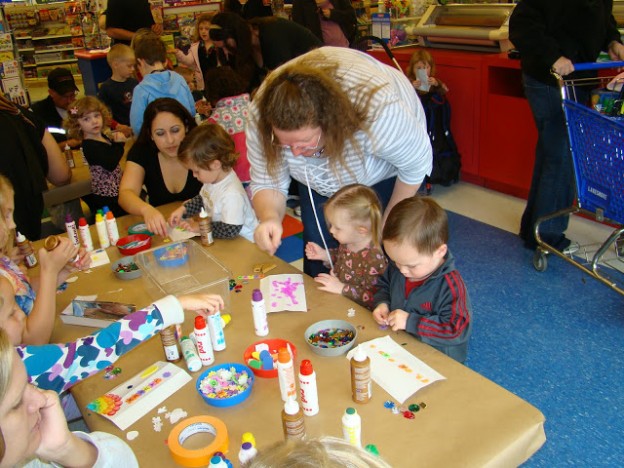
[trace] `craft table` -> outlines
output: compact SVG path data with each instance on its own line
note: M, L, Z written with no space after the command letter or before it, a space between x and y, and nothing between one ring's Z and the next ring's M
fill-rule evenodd
M358 405L351 401L349 361L344 357L324 358L312 353L304 341L304 331L311 324L321 319L336 318L348 320L359 328L358 342L362 342L388 334L377 327L369 311L340 296L318 291L313 279L305 277L308 312L284 312L269 314L270 338L287 338L297 347L296 369L303 358L311 360L317 375L321 413L304 419L309 437L324 435L341 436L341 417L346 407L355 406L362 417L362 444L375 444L383 457L395 467L420 466L517 466L526 460L545 443L544 417L539 410L501 387L403 332L390 334L405 349L445 376L446 380L429 385L408 399L405 404L425 402L426 408L416 413L413 421L392 413L383 403L392 398L379 385L373 384L373 398L368 404ZM163 430L155 433L151 418L158 415L155 407L126 431L121 431L105 418L86 409L87 404L157 361L165 358L160 338L156 336L121 358L116 365L123 371L116 379L106 380L101 372L75 386L72 391L90 429L114 433L125 440L127 431L139 431L138 437L129 442L142 466L175 466L165 441L173 426L162 414ZM189 416L208 415L221 419L227 427L230 443L228 456L236 465L243 432L253 432L260 451L283 438L281 420L282 403L277 379L256 378L251 396L238 406L223 408L208 407L195 390L195 381L200 372L193 374L193 380L159 406L166 406L169 411L181 407ZM77 295L98 294L98 299L128 302L143 306L149 302L141 279L123 281L116 279L107 265L79 274L78 280L57 296L58 313ZM239 293L230 292L232 322L225 329L227 350L215 353L216 363L241 362L245 347L261 339L254 334L251 307L251 293L260 280L250 280ZM243 238L232 240L217 240L209 251L229 268L234 276L250 274L254 263L272 262L278 266L270 274L299 273L292 266L266 254ZM53 340L71 340L88 333L89 328L64 326L58 319ZM184 446L196 448L209 444L211 435L199 434L191 437ZM120 234L124 234L128 226L140 221L139 217L127 216L119 220ZM194 314L189 312L182 330L191 332ZM114 246L106 249L112 261L121 257ZM347 311L352 306L356 311L354 318L347 318ZM153 237L153 246L161 244L162 238ZM163 209L169 213L173 206ZM178 365L186 369L182 360Z

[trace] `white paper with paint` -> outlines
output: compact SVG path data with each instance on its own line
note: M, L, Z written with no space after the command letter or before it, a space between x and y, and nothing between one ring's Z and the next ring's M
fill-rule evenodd
M302 311L306 313L307 309L305 291L303 277L301 274L282 274L280 275L271 275L260 280L260 288L265 300L267 313L286 311Z
M371 378L402 405L408 398L421 389L435 382L446 378L407 351L389 336L384 336L360 344L371 361ZM347 354L348 359L352 358L356 347Z
M178 226L179 227L168 227L168 236L171 240L171 241L175 242L192 238L200 234L189 230L184 229Z

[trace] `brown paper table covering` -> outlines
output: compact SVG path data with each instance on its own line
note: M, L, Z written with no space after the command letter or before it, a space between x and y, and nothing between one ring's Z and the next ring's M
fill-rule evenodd
M545 443L544 416L536 408L489 380L402 332L397 333L379 330L369 311L340 296L318 291L313 279L304 275L308 312L285 312L269 314L269 338L289 339L297 347L296 370L302 359L311 359L317 375L320 411L316 416L304 418L308 437L324 435L341 436L341 416L347 407L354 406L362 418L362 444L375 444L383 457L395 467L430 466L516 466L526 460ZM373 399L366 405L357 405L351 399L349 363L345 357L324 358L312 353L304 341L304 331L311 323L328 318L342 318L360 327L358 341L363 342L389 333L410 352L447 378L415 393L405 404L425 402L426 407L409 420L386 409L383 402L392 398L380 387L373 383ZM72 392L90 429L110 432L126 440L126 431L137 430L140 436L129 442L142 466L175 466L166 444L168 434L174 426L155 408L124 432L103 417L87 410L86 405L156 361L165 359L160 339L156 336L120 359L116 364L123 372L115 379L107 380L100 373L75 386ZM170 411L180 407L190 416L211 415L224 421L229 433L230 446L228 457L236 465L243 432L253 432L260 450L283 438L280 413L283 406L277 379L256 378L251 396L237 407L217 408L206 405L195 389L195 382L201 371L191 375L194 379L162 404ZM57 296L57 314L77 295L98 294L99 299L134 303L141 307L150 303L140 279L124 281L114 278L109 265L78 274L79 279ZM260 280L250 280L239 293L230 292L232 322L225 329L227 350L215 353L216 363L243 362L243 352L247 346L261 339L254 334L251 306L251 293ZM277 258L268 256L251 243L241 238L234 240L217 240L209 251L231 270L233 277L252 274L252 264L270 261L278 266L270 274L299 273L296 269ZM67 341L88 334L89 328L66 326L57 319L53 342ZM124 235L130 225L142 221L138 216L126 216L119 220L120 235ZM151 417L159 415L164 424L161 432L154 432ZM185 333L192 331L194 313L188 312L183 329ZM208 436L192 436L187 444L205 445ZM106 249L112 262L121 256L114 246ZM352 307L357 311L355 317L347 319L347 310ZM155 235L153 246L161 244L163 239ZM162 209L170 213L172 205ZM183 359L178 365L186 369Z

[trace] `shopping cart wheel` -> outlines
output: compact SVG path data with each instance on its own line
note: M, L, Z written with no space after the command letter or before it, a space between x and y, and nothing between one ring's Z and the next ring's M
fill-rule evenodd
M547 269L547 259L546 252L539 248L538 247L535 251L533 258L533 266L537 271L542 272Z

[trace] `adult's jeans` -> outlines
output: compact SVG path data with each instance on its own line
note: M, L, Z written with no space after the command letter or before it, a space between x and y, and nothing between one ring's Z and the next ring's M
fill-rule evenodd
M538 218L555 212L572 205L575 195L575 188L573 166L568 137L562 105L561 93L558 87L545 84L523 73L524 90L533 114L538 133L538 139L535 152L535 161L531 185L526 207L521 220L520 235L528 248L536 248L534 226ZM569 222L569 216L561 216L540 224L540 235L543 240L559 250L566 248L570 242L564 234Z
M323 207L328 198L321 195L313 190L309 190L307 185L299 182L298 181L301 211L301 218L303 226L303 239L304 247L309 242L314 242L323 247L323 243L321 238L312 207L313 200L316 210L320 226L328 248L336 248L338 244L329 232L325 222ZM370 187L376 191L384 210L387 205L393 193L396 177L392 177L384 180ZM321 261L307 259L304 250L303 255L303 261L304 273L305 273L315 278L320 273L326 273L330 270L325 267ZM310 200L310 192L313 196Z

